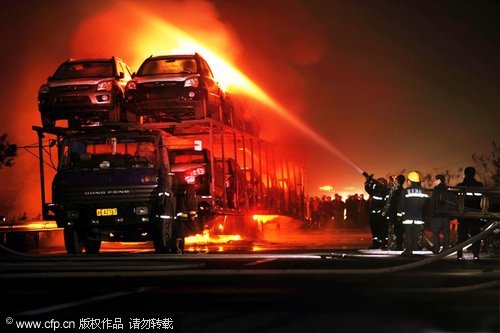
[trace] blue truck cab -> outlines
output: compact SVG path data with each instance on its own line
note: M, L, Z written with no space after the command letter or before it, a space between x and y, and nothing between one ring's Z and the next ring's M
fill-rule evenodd
M65 135L59 143L59 160L57 172L52 184L52 202L49 209L54 213L58 227L64 228L64 239L67 252L71 254L82 253L83 249L88 253L99 253L101 241L153 241L156 252L162 253L172 250L177 236L172 226L175 213L175 198L167 145L164 144L167 134L160 130L122 129L86 131Z

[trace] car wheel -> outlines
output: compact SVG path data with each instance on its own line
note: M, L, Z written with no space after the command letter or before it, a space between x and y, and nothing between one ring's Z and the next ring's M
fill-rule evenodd
M216 114L214 115L214 119L220 122L223 122L223 112L222 101L220 101L216 109Z
M208 103L207 102L207 97L205 96L204 98L200 100L198 105L195 108L195 113L194 118L197 119L204 119L209 116L209 113L207 107Z
M55 120L51 118L48 116L42 114L41 119L43 127L54 127L55 125Z
M116 101L114 106L112 110L109 113L109 119L108 117L109 123L118 123L120 122L120 118L121 110L120 102Z
M64 241L66 250L68 254L81 254L83 250L83 244L81 235L78 231L71 227L67 227L65 228L64 229Z

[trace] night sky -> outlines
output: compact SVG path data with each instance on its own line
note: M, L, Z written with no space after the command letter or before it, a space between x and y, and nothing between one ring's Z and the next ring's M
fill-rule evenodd
M472 164L471 154L489 152L493 139L500 143L499 118L500 93L500 1L369 1L227 0L214 1L3 1L0 16L1 63L2 67L0 97L3 102L0 133L8 133L11 142L21 145L37 142L31 126L41 124L36 102L37 89L63 60L68 58L120 56L136 71L144 58L159 50L168 50L168 38L160 38L140 12L168 23L223 55L272 97L342 152L358 167L379 176L415 169L424 173L453 172ZM262 122L264 137L303 152L308 164L308 193L320 196L319 186L331 185L341 193L360 193L364 178L352 167L314 142L268 110L262 108L257 111ZM39 190L36 158L21 150L15 168L0 170L2 209L26 210L30 215L39 210ZM159 46L154 51L147 48L155 43Z

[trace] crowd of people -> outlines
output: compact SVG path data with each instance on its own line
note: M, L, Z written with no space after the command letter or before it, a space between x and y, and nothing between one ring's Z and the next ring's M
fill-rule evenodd
M450 249L450 226L451 216L444 214L435 214L430 210L432 198L439 211L450 211L457 207L458 198L456 194L445 190L448 186L445 182L445 177L441 173L435 176L432 197L422 186L419 172L413 171L406 176L389 177L389 181L384 178L375 179L371 176L367 177L365 184L365 189L370 196L368 202L370 208L369 223L372 236L372 249L384 249L402 251L401 256L410 256L416 251L422 250L422 242L424 234L424 225L428 223L432 232L432 252L436 254ZM479 233L483 224L481 220L477 218L458 217L457 243L462 243ZM465 196L464 201L465 210L480 212L481 209L481 194L471 190L461 194ZM456 187L479 188L484 185L475 179L476 171L472 166L464 169L464 179ZM479 260L480 246L480 241L475 241L471 246L474 261ZM462 249L457 249L457 257L460 262L464 260ZM441 232L443 236L443 247L440 246L440 236ZM407 181L407 187L403 186Z
M332 200L332 196L326 196L320 197L316 196L309 198L309 204L310 220L306 227L315 228L323 228L331 226L338 228L351 227L365 227L368 222L368 203L363 194L356 194L349 195L345 201L340 194L335 194Z
M344 202L340 195L317 197L310 198L309 203L310 220L307 226L311 228L324 228L330 226L337 228L363 228L369 225L372 238L371 249L376 249L400 251L402 256L408 256L423 249L424 225L432 231L432 239L430 248L435 255L450 249L450 225L452 217L445 214L432 214L431 209L432 204L440 211L449 211L457 208L458 198L456 194L445 190L449 187L443 174L438 174L434 176L433 191L428 191L422 187L420 174L415 170L405 175L396 175L385 178L374 178L366 173L365 191L369 194L369 198L365 199L363 194L350 195ZM456 243L461 243L474 236L480 232L483 225L479 219L459 217ZM455 186L462 187L480 188L484 185L475 178L476 171L474 167L467 167L464 171L464 180ZM465 192L464 204L466 209L479 212L481 208L481 195L475 192ZM480 241L472 243L471 248L474 260L479 260ZM464 260L463 253L460 249L456 252L458 260Z

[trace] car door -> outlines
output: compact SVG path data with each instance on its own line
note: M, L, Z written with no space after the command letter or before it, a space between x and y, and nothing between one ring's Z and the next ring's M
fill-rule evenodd
M210 68L204 59L200 58L201 71L201 75L206 86L208 96L207 97L208 102L210 105L210 107L214 109L218 107L220 102L220 89L218 83L216 82L212 72Z

